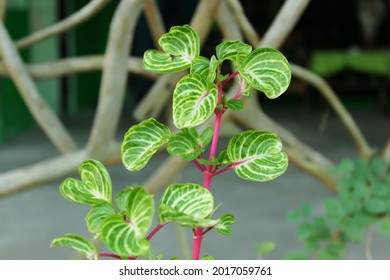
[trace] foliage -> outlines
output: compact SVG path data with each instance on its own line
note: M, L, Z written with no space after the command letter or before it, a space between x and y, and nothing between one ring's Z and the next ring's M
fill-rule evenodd
M159 202L156 206L153 196L140 186L127 186L112 201L112 186L110 177L103 164L95 160L87 160L80 165L79 172L81 180L69 178L60 185L60 192L67 200L92 206L86 218L88 230L103 241L105 245L112 253L100 253L90 241L77 235L67 234L53 240L52 246L69 246L85 254L87 258L110 257L121 259L134 259L140 256L147 256L151 259L162 258L154 255L149 240L168 223L177 222L182 226L192 228L194 233L193 259L199 259L201 244L204 235L212 229L227 236L232 233L230 228L235 222L233 214L225 214L218 218L212 217L215 211L214 200L210 187L213 177L231 169L240 177L246 180L261 182L273 179L284 173L288 164L287 156L282 150L282 143L278 136L270 132L254 130L242 132L232 137L227 148L217 155L217 148L221 119L226 110L241 110L245 104L239 98L244 95L250 95L252 88L262 91L269 98L276 98L286 90L290 82L291 74L289 65L285 57L276 50L265 48L252 51L252 47L239 41L224 42L216 47L216 54L209 59L200 55L200 45L197 33L188 25L173 27L158 40L162 51L152 50L146 51L143 58L144 68L159 74L171 73L187 69L191 72L177 83L173 93L173 123L180 131L173 135L167 126L154 119L148 119L131 127L124 136L121 151L123 165L131 172L140 171L158 150L166 146L168 153L192 162L203 174L204 186L192 183L172 184L166 188ZM222 92L224 87L231 79L236 79L240 85L234 97L229 97ZM220 73L224 60L231 61L237 71L226 74ZM214 115L215 119L213 127L206 128L201 131L200 127ZM155 210L159 221L155 227L151 228ZM210 145L209 157L203 156ZM205 255L205 260L213 257Z
M337 196L324 202L325 213L321 216L314 216L310 205L305 203L297 210L289 213L288 220L296 222L299 222L298 231L298 239L304 242L305 248L303 251L291 252L284 257L290 259L307 259L311 258L320 259L341 259L346 250L347 244L352 243L362 243L366 241L366 235L373 226L377 226L380 232L385 235L390 235L390 169L385 160L377 157L367 160L359 159L355 161L349 160L343 160L340 165L332 169L330 172L335 175L339 176L337 183Z

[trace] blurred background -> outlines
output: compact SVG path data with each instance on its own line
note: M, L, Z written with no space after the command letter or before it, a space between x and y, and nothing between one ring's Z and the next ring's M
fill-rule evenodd
M355 119L370 145L381 151L387 143L390 133L390 103L389 99L390 59L390 24L389 1L381 0L318 0L312 1L280 50L290 62L303 66L326 79ZM286 222L287 213L300 207L303 202L309 202L315 215L324 212L322 201L334 195L321 183L291 164L286 174L274 181L260 185L242 181L232 173L217 179L215 190L216 204L223 202L221 211L234 213L237 220L232 237L218 236L216 232L206 236L204 253L220 259L252 259L258 257L257 244L268 241L275 242L276 248L265 257L279 260L286 252L301 249L303 245L296 236L297 225ZM74 257L73 250L65 248L48 248L52 239L67 232L72 232L91 237L83 223L88 208L63 200L58 191L60 180L0 198L0 259L64 259ZM358 155L349 136L327 103L316 89L301 80L294 78L287 92L276 100L269 100L259 94L260 103L264 111L291 131L304 142L320 151L336 163L346 158L357 159ZM0 172L4 172L56 156L58 152L35 122L12 80L4 75L0 75ZM40 93L82 147L87 141L98 100L101 71L35 81ZM113 0L93 18L71 30L20 51L25 64L37 64L69 57L101 54L105 52L110 22L119 1ZM12 39L16 40L65 18L88 4L89 0L8 0L4 19L5 25ZM120 140L124 132L135 122L132 113L154 82L142 76L129 75L126 90L125 103L117 136ZM244 12L261 38L283 4L283 0L241 0ZM199 1L157 0L167 31L170 26L188 24ZM157 254L164 251L167 258L186 255L187 249L179 246L177 240L185 244L192 239L189 229L183 232L173 225L163 230L153 242ZM121 165L109 166L116 193L126 185L143 182L166 158L166 154L159 154L144 171L130 175ZM130 55L141 57L145 50L155 48L143 13L138 22ZM372 244L373 258L389 259L390 242L374 231ZM215 22L202 50L203 55L210 56L223 37ZM367 257L364 245L348 245L344 259L363 259ZM188 165L181 174L180 179L198 180L200 175Z

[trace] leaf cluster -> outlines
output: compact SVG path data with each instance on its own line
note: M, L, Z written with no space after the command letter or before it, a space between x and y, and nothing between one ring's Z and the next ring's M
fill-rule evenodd
M368 160L359 159L354 161L348 159L344 160L330 171L333 175L338 176L337 187L338 192L336 197L332 199L328 199L324 201L325 214L321 216L313 216L311 206L305 202L298 210L289 213L288 220L300 223L298 229L298 239L304 242L306 250L302 251L289 253L285 257L289 259L306 259L310 258L323 259L341 259L346 250L347 243L362 243L365 241L367 232L374 226L378 226L380 232L385 235L390 235L390 170L385 160L379 157L375 157Z

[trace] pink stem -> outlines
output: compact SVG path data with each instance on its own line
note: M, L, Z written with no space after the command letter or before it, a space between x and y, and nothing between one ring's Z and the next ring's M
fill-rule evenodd
M235 96L234 95L233 99L237 99L241 96L243 89L243 80L240 80L239 85L239 89Z
M237 71L228 76L228 78L223 82L222 87L226 85L229 81L239 74L239 72Z
M121 257L119 255L107 253L99 253L99 257L108 257L115 258L121 260Z
M224 111L219 109L215 109L215 115L216 119L214 125L214 132L209 155L209 161L212 161L216 154L219 135L221 120ZM195 229L194 239L193 254L193 260L199 260L200 256L200 251L203 238L203 228L200 227ZM213 166L209 165L203 170L204 176L204 188L209 190L210 188L212 177L213 176L212 171ZM218 84L218 105L222 104L222 86Z
M193 164L202 172L206 171L205 170L204 166L200 164L197 160L192 160Z
M233 163L232 163L228 165L222 169L213 173L212 175L215 176L227 171L228 170L229 170L234 167L241 164L243 162L235 162Z
M162 228L166 225L166 223L164 224L158 224L149 234L146 239L149 240L151 240L156 233Z

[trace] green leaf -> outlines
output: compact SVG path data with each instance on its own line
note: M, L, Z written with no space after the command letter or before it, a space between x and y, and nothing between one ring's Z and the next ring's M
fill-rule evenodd
M242 101L237 99L230 99L229 101L228 99L227 105L228 109L232 110L233 111L238 111L242 109L243 109L244 105Z
M145 52L143 59L143 64L145 69L156 73L161 74L176 72L190 67L193 60L199 56L200 50L199 35L188 25L181 26L175 26L171 28L169 32L161 36L159 40L159 44L164 52L162 52L155 50L149 50Z
M216 71L219 65L220 65L220 61L213 55L211 58L210 63L210 68L207 76L207 80L209 83L213 83L216 77Z
M211 141L212 140L214 131L213 128L209 127L208 127L201 133L200 138L200 144L203 149L204 149L208 146Z
M52 242L50 246L52 247L57 246L61 246L70 247L83 254L88 258L86 259L97 259L99 254L98 251L91 241L88 240L81 236L74 234L66 234L62 236L55 238Z
M208 219L213 211L214 200L210 191L199 185L195 184L171 184L165 191L160 201L158 209L159 224L163 224L172 221L176 221L185 226L188 226L193 228L200 227L207 227L214 226L218 221L213 221Z
M381 198L385 198L389 196L390 194L390 184L387 184L383 182L376 182L373 188L373 195Z
M306 253L298 251L295 251L293 252L288 253L282 257L284 258L282 259L287 260L308 260L309 258Z
M208 58L201 56L199 56L193 60L191 66L190 73L193 74L198 74L202 76L202 77L206 77L209 75L210 69L210 61Z
M234 62L236 66L241 65L245 58L249 55L252 50L252 46L246 44L238 40L234 41L226 41L220 44L216 47L216 52L217 58L221 61L228 59L233 61Z
M79 166L78 170L81 180L82 181L72 178L68 178L62 182L59 189L63 197L71 201L82 204L93 205L105 202L111 203L112 195L112 188L110 176L103 164L95 160L86 160Z
M189 127L191 128L184 128L183 127L182 132L187 134L189 136L195 139L197 139L199 137L197 129L193 127Z
M370 199L369 199L365 202L364 207L366 211L372 214L378 214L385 213L388 209L387 202L381 199L372 198Z
M144 167L155 152L170 139L170 129L165 125L160 123L154 119L149 119L131 127L125 134L121 149L122 161L126 168L131 171L138 171Z
M381 219L379 222L379 229L382 234L386 235L390 235L390 218L388 217L389 218Z
M201 147L199 147L195 139L190 136L186 133L182 132L179 132L171 137L168 143L167 148L168 153L172 155L173 156L179 156L183 158L184 160L188 161L192 160L196 158L200 155L202 151Z
M140 234L139 229L135 224L131 222L127 223L122 216L113 215L107 218L106 218L101 228L102 229L101 234L103 240L108 249L110 249L112 252L121 256L139 256L146 255L150 247L150 243Z
M233 215L229 214L226 214L222 216L221 217L216 225L214 226L215 230L222 234L227 235L233 234L232 233L232 231L230 229L230 228L234 223L235 225L235 219Z
M124 215L126 213L127 201L128 198L130 194L134 189L135 188L131 187L128 186L119 192L119 193L115 199L115 202L118 208L119 212L120 213Z
M276 98L286 91L290 83L291 77L291 72L289 64L286 58L279 51L268 48L262 48L251 52L245 59L241 68L240 73L247 81L251 86L265 93L268 98L272 99Z
M180 129L187 127L194 127L203 123L212 115L217 104L218 90L216 85L208 82L201 76L198 74L189 74L181 79L177 84L173 94L173 120L176 127Z
M277 245L273 242L265 242L256 246L256 251L259 255L263 256L263 255L272 251L275 250L276 246Z
M315 229L313 225L307 222L305 222L301 224L298 229L298 238L301 240L305 240L315 235Z
M85 218L89 232L94 233L98 232L101 230L101 226L104 220L108 217L112 215L116 214L116 212L112 205L108 203L101 203L103 204L96 205L93 207Z
M218 162L222 164L230 164L231 162L229 158L226 150L222 150L219 155L218 158Z
M154 212L154 201L152 196L141 187L136 187L130 191L129 191L125 207L126 215L126 219L125 221L122 215L111 215L105 219L101 227L101 235L104 242L109 249L120 256L137 256L146 255L150 249L150 245L144 236L151 226Z
M208 166L209 165L217 165L219 164L218 159L217 161L214 157L212 160L212 161L207 160L203 158L198 158L197 161L201 164Z
M271 180L283 174L287 168L288 164L288 159L286 154L282 150L282 144L280 139L274 134L269 132L254 130L249 130L234 136L229 142L227 151L229 159L235 164L234 169L237 175L245 180L258 181L258 182Z
M215 260L215 258L213 256L209 255L205 255L201 257L201 260Z
M145 235L151 226L154 213L154 201L153 196L146 191L146 190L141 187L135 187L130 193L127 200L126 210L127 218L131 224L138 228L136 229L140 235Z

